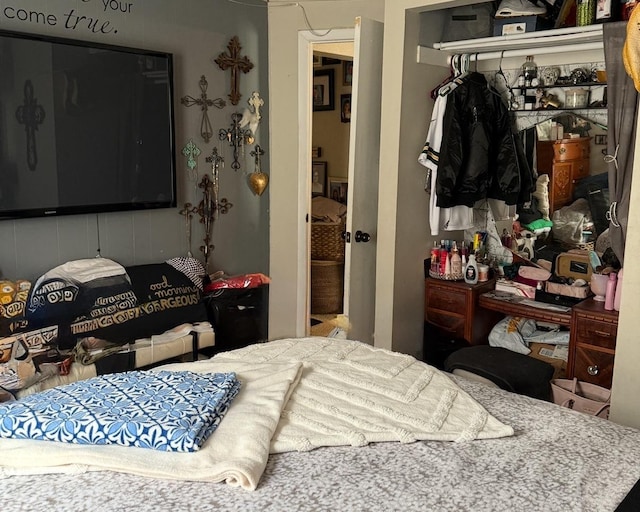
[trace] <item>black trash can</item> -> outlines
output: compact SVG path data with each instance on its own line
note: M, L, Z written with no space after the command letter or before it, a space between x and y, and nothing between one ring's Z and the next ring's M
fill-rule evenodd
M250 288L222 288L210 292L203 298L207 310L208 320L212 324L215 335L215 352L228 351L254 343L266 341L268 336L268 284Z

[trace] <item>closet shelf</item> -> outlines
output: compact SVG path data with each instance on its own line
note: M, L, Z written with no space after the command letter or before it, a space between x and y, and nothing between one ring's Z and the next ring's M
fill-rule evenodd
M537 54L544 53L567 53L567 45L571 45L570 51L587 50L598 50L603 48L603 28L601 24L582 27L572 27L539 31L521 34L489 37L458 41L434 43L432 48L418 45L418 62L424 62L429 59L421 57L433 49L444 51L450 54L457 53L470 53L472 59L485 60L503 57L512 57L530 55L532 51ZM478 52L479 47L482 51Z

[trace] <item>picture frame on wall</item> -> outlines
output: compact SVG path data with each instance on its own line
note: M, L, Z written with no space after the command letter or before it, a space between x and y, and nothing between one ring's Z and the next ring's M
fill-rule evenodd
M316 161L312 163L312 174L311 185L312 197L321 196L326 196L327 172L327 161Z
M351 94L342 94L340 97L340 103L341 123L350 123L351 117Z
M328 177L328 197L345 205L347 204L347 200L348 182L346 178L336 177Z
M332 69L314 70L313 87L313 111L330 111L335 109L334 95L334 70Z
M351 86L353 77L353 61L345 60L343 63L343 86Z

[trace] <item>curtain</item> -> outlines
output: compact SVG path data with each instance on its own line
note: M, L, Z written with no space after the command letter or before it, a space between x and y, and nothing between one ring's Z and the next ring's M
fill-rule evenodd
M609 189L611 205L609 211L609 230L612 248L621 263L624 264L624 250L626 238L630 192L633 168L633 158L635 146L636 118L638 99L638 94L634 87L633 81L625 71L622 55L622 51L626 36L627 22L605 23L603 28L605 60L607 73L607 92L608 136L607 155Z

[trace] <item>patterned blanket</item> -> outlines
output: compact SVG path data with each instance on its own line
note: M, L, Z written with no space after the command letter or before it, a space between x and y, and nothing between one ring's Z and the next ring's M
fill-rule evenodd
M157 335L184 323L193 323L207 320L206 308L201 300L203 269L201 264L193 258L174 258L163 263L125 267L107 258L93 258L66 262L48 271L33 283L24 280L0 282L0 387L14 392L53 375L66 375L73 360L72 350L84 338L97 338L117 347L139 339Z

